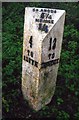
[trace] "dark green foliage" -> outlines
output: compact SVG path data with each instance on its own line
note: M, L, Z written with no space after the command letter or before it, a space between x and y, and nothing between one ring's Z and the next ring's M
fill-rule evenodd
M70 118L78 120L79 118L79 68L79 4L77 3L31 3L27 2L29 3L3 3L2 11L2 15L3 19L2 20L2 27L3 35L2 33L3 49L3 56L2 54L3 64L3 95L2 99L3 103L3 118L11 118L9 119L16 118L23 118L27 119L30 118L33 120L41 118L57 118L57 120L67 120ZM29 108L27 101L24 101L21 91L21 85L22 59L23 39L24 18L24 14L26 5L27 6L43 7L52 8L65 9L66 11L66 19L65 23L64 36L62 48L60 64L58 73L56 90L53 98L50 104L46 106L41 110L37 112Z

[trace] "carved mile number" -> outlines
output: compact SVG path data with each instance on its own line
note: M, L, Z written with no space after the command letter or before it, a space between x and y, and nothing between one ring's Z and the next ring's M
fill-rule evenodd
M52 38L50 38L49 49L49 50L53 49L53 51L56 47L56 38L54 38L53 42L53 46L52 43Z
M49 42L49 51L53 49L54 50L56 48L56 41L58 40L55 37L52 43L52 38L51 37ZM48 58L50 59L51 58L53 59L55 57L55 53L52 54L50 53L50 54L48 54ZM53 43L53 44L52 44Z
M39 22L39 26L38 29L42 31L45 31L46 34L48 31L48 25L40 23Z
M31 36L29 41L30 45L30 46L32 49L33 41L32 39L34 38Z

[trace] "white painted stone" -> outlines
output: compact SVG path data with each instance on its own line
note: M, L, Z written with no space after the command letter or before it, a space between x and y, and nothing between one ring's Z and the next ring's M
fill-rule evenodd
M25 7L25 12L24 31L24 35L23 48L23 52L22 71L22 88L23 94L25 99L27 99L32 108L38 111L39 110L44 106L50 102L52 97L54 94L56 83L57 74L59 63L61 49L63 33L64 24L65 16L65 11L63 10L59 10L44 8L40 8L28 7L26 9ZM45 31L39 30L39 23L42 23L42 27L45 23L48 28L48 31ZM40 17L42 13L41 11L44 11L45 9L44 15L44 19L43 17L42 22L39 22L37 21L41 19ZM54 23L50 23L53 19ZM31 45L32 42L32 47ZM49 9L49 13L48 11ZM49 20L49 24L48 22ZM46 30L46 28L44 29ZM29 53L28 51L29 49ZM45 21L46 20L48 21Z

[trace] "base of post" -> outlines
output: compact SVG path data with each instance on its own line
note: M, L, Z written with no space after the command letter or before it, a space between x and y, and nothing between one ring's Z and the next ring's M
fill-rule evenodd
M40 96L38 92L38 94L39 95L34 98L27 94L27 90L24 85L23 87L22 85L22 91L24 99L28 101L30 108L34 109L35 111L39 111L41 109L46 105L50 103L55 91L55 87L53 88L52 92L53 93L49 95L51 96L47 95Z

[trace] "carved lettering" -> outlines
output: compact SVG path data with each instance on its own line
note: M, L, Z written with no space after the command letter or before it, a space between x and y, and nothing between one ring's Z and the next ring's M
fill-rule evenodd
M57 59L46 62L44 62L41 64L41 68L46 68L46 67L54 65L59 63L59 58Z
M38 67L38 62L26 56L24 56L24 61L26 61L30 63L30 64L36 66L34 67Z

